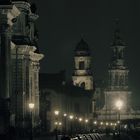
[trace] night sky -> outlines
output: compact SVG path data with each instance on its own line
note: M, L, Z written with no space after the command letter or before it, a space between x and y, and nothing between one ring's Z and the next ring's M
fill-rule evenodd
M121 35L123 39L128 46L126 50L126 61L130 70L129 77L129 84L130 88L133 92L132 99L133 103L140 106L139 100L140 96L140 61L139 63L140 57L140 0L31 0L37 4L38 12L40 17L37 23L40 37L39 42L40 52L44 54L45 58L42 60L41 67L41 72L47 72L45 73L56 72L65 69L67 73L67 78L70 79L73 68L73 60L74 50L76 45L80 40L82 35L90 46L92 56L93 72L95 81L102 80L107 81L107 72L108 64L110 60L110 51L111 53L110 45L112 41L113 37L113 33L115 28L115 19L118 18L120 19L120 23Z

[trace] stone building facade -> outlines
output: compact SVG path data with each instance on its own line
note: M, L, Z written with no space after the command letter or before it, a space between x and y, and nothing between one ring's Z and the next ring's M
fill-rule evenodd
M5 129L7 129L9 126L9 117L10 119L9 112L9 104L11 92L11 57L10 59L11 51L11 35L13 24L13 19L17 18L19 16L20 12L15 5L12 5L10 1L6 0L7 1L0 1L0 64L1 68L0 73L0 113L1 111L0 120L0 133L3 133Z
M37 41L38 41L38 36L37 31L35 26L35 22L38 17L37 13L36 15L35 7L31 7L33 6L25 0L17 0L9 1L8 0L1 3L0 8L2 10L7 10L7 12L0 12L1 16L1 22L3 18L5 22L5 24L1 23L1 25L7 27L7 23L13 26L11 26L11 30L10 34L6 28L5 33L6 36L7 34L7 38L3 38L2 42L1 43L1 49L5 46L6 47L11 49L6 49L5 54L6 56L1 63L6 64L6 69L5 67L6 72L4 76L6 77L6 79L2 79L1 77L1 81L7 81L3 84L5 85L1 84L1 90L9 100L10 99L9 105L10 121L11 125L18 127L26 127L28 123L30 111L29 110L29 103L31 102L35 104L32 117L34 126L38 125L39 121L39 68L40 70L39 61L43 58L43 54L39 53ZM4 90L4 89L8 90L7 92L2 90ZM2 32L0 35L2 39ZM1 58L3 52L1 51ZM7 88L3 86L8 85ZM3 27L2 29L1 27L1 33L2 31ZM5 15L5 18L2 17Z

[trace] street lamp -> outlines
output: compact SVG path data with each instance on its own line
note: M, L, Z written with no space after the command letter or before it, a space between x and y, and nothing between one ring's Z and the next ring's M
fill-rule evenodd
M116 106L118 110L122 110L121 109L123 105L123 101L121 100L117 100L116 102Z
M85 119L85 130L87 133L88 126L87 128L88 121L89 123L88 119Z
M85 123L88 123L88 119L85 119Z
M58 131L57 133L58 129L57 131L58 127L58 121L57 123L58 119L57 117L59 114L59 110L55 110L54 112L55 116L55 127L56 125L55 130L55 134L56 140L58 140L58 133L57 135Z
M79 124L80 132L82 132L82 123L83 119L81 118L79 118Z
M97 125L97 121L94 121L94 125Z
M84 119L81 118L79 118L79 122L80 122Z
M61 124L63 123L59 122L59 126L63 125Z
M110 123L106 122L106 126L110 125L108 124Z
M120 120L121 120L120 116L120 112L123 106L123 101L121 100L117 100L115 106L116 104L116 107L118 111L118 120L119 124L118 122L119 126L118 124L119 130L119 136L120 134Z
M30 115L31 123L31 127L30 140L33 140L33 125L32 118L32 114L35 104L31 102L30 104L29 102Z
M72 121L74 117L75 116L71 115L69 116L71 123L70 121L70 126L71 136L72 134Z
M64 134L66 134L66 129L67 131L66 126L66 120L67 114L65 113L63 114L64 118Z
M64 113L64 117L68 116L66 115L68 114Z
M54 113L57 117L59 115L59 111L57 110L55 110Z
M103 122L100 122L100 125L103 125Z
M69 116L70 120L71 120L75 117L72 115Z

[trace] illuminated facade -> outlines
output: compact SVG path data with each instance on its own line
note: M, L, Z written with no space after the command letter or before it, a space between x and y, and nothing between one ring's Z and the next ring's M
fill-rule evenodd
M35 104L35 107L32 114L33 124L34 126L38 125L39 121L39 68L40 70L39 61L43 58L43 54L39 53L37 41L38 41L38 36L37 31L35 27L35 22L39 16L36 14L36 10L35 6L30 5L26 0L14 0L11 2L7 0L7 4L5 1L3 5L1 5L1 9L4 9L6 7L11 7L15 8L18 16L13 18L11 18L12 22L14 23L11 29L11 36L7 39L9 39L10 44L5 43L8 40L6 40L0 44L4 43L8 45L6 46L10 48L11 48L8 53L6 53L7 57L9 58L8 62L4 61L3 63L9 64L7 65L10 66L6 69L10 71L6 74L6 78L9 73L9 79L7 79L7 83L9 83L9 92L10 106L9 111L10 109L10 121L11 125L18 127L26 127L29 122L29 103L32 102ZM7 16L9 16L14 13L12 11L10 15L7 11ZM8 32L6 29L6 33L8 34ZM6 23L5 26L6 28Z
M73 83L73 85L84 88L86 90L93 90L93 78L91 68L91 60L90 51L87 43L82 39L81 40L77 45L75 50L74 63L74 72L72 77Z

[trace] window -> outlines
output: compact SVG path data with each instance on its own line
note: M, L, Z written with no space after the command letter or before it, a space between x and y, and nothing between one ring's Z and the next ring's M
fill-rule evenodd
M84 69L84 61L80 61L79 64L79 69L82 70Z
M80 86L81 87L85 89L85 82L82 82Z

